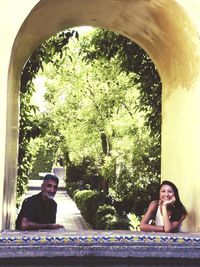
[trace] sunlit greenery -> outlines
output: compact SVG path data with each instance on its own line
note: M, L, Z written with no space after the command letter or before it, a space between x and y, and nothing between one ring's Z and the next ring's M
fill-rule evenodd
M31 178L38 168L34 169L40 162L39 155L41 151L50 151L52 159L45 157L49 165L60 165L66 168L66 181L73 196L73 191L79 187L80 180L84 180L84 189L96 190L103 195L108 204L114 204L116 211L116 215L106 221L106 225L110 224L110 227L117 227L117 216L132 212L138 215L142 214L147 203L154 196L154 187L158 184L160 177L160 122L161 84L157 73L152 62L143 50L131 41L117 34L101 30L97 30L79 39L73 38L74 32L69 35L67 40L57 49L51 49L47 45L43 47L47 54L46 60L38 56L43 65L34 72L45 80L45 93L41 111L34 106L29 117L23 116L25 122L30 119L30 131L37 126L38 132L27 140L24 134L20 144L24 149L25 155L29 155L26 164L19 160L19 168L29 168L29 172L23 172L26 181L31 172ZM22 106L22 113L29 109L31 92L26 106ZM51 46L54 39L59 43L59 36L51 38ZM19 184L25 181L20 175ZM101 203L106 211L111 209ZM49 54L49 49L54 52Z
M31 140L35 138L41 134L40 126L36 116L35 116L39 108L31 102L32 97L35 91L35 89L33 81L36 77L39 71L39 70L43 68L43 64L50 62L57 66L59 61L58 58L53 59L53 55L59 55L62 60L62 54L65 49L67 49L67 44L70 38L75 35L77 37L77 32L71 31L63 32L59 33L45 42L40 45L33 53L26 63L21 75L20 100L20 116L19 139L18 162L17 192L17 196L20 197L23 193L26 187L29 177L32 166L32 162L33 158L32 155L33 153L29 146Z

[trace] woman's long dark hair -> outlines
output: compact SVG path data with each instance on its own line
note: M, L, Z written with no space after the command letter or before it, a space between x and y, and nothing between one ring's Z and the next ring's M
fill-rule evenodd
M172 215L170 220L172 221L176 221L180 220L180 219L182 215L186 215L187 213L185 208L180 199L178 190L176 186L171 182L167 180L165 180L160 184L159 189L159 191L158 191L160 194L160 190L163 185L168 185L173 189L174 193L176 199L172 207Z

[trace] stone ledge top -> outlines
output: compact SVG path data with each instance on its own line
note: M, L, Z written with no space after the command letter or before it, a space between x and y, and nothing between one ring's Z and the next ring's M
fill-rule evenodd
M110 231L68 231L63 229L61 230L37 231L11 231L5 230L0 233L0 259L11 258L28 258L43 257L66 258L73 257L77 258L84 257L121 258L157 258L190 259L196 259L200 261L200 233L152 233L125 231L116 230Z

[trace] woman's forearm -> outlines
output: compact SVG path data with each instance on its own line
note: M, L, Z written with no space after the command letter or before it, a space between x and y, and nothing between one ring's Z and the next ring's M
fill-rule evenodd
M169 218L167 210L167 205L162 205L162 212L164 227L164 232L172 232L174 229L173 225Z
M146 232L164 232L164 227L162 226L157 226L149 224L141 224L140 226L140 230Z

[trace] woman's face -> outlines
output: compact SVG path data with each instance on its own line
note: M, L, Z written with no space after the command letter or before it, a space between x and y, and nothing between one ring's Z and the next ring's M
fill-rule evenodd
M160 199L163 203L163 201L171 200L175 195L173 190L171 186L167 185L164 184L164 186L163 184L160 190Z

